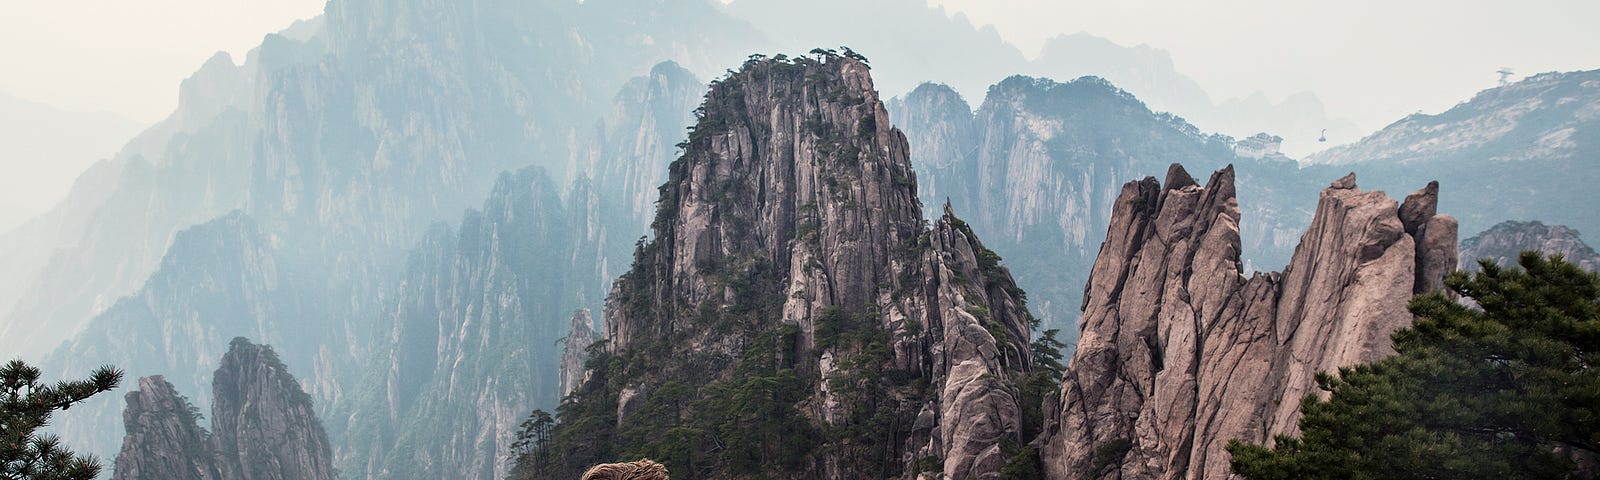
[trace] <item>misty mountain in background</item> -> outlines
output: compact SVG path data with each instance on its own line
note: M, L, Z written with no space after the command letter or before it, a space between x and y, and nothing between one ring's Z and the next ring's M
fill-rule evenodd
M6 165L0 172L0 233L9 231L28 219L46 211L64 197L75 179L97 161L111 157L118 149L144 127L136 122L111 113L64 111L51 106L19 98L0 92L0 164Z
M807 3L802 9L782 0L735 0L728 5L729 12L764 31L783 50L800 53L818 46L846 45L866 54L873 63L880 87L887 98L906 94L923 82L943 82L970 99L980 99L987 88L1008 76L1023 74L1066 80L1088 75L1101 76L1145 101L1152 110L1174 113L1205 131L1243 138L1263 131L1284 137L1284 153L1298 157L1338 143L1354 141L1364 131L1350 121L1332 116L1312 92L1301 92L1274 103L1259 94L1242 99L1215 100L1196 81L1177 70L1168 51L1144 45L1128 47L1088 33L1061 35L1048 40L1038 58L1027 59L1017 47L1005 41L991 25L975 26L963 13L950 14L921 0L826 0ZM1331 144L1318 141L1322 129L1327 129Z
M323 16L268 36L242 60L219 53L182 84L179 110L82 174L67 199L0 241L0 350L44 358L45 371L66 376L108 362L139 376L161 374L182 391L200 392L224 339L243 335L276 345L325 421L339 467L350 478L496 477L516 422L531 408L556 408L555 365L574 307L594 310L644 242L666 174L708 82L754 53L802 55L813 47L847 45L867 56L888 100L888 120L905 132L922 202L935 206L947 199L1008 263L1035 314L1073 337L1084 285L1121 185L1181 161L1198 171L1236 165L1244 270L1286 264L1317 203L1308 193L1355 169L1364 187L1403 192L1436 177L1446 186L1439 209L1459 216L1467 233L1508 218L1546 220L1595 231L1593 205L1596 85L1593 71L1544 76L1486 92L1449 113L1411 118L1305 166L1284 157L1249 158L1234 153L1230 114L1288 137L1327 120L1314 96L1294 96L1278 104L1256 97L1216 104L1159 49L1120 46L1085 34L1060 37L1037 60L1028 60L993 33L914 0L828 1L804 8L780 8L771 0L634 2L340 0ZM62 416L58 429L70 444L106 456L118 445L115 402L95 400Z

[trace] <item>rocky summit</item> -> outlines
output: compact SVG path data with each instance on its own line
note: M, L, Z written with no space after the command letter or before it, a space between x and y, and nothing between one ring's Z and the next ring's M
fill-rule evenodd
M1506 221L1461 242L1461 270L1474 271L1480 269L1479 260L1487 260L1503 268L1514 267L1521 252L1530 250L1562 255L1567 261L1589 271L1600 271L1600 256L1580 238L1578 231L1562 225L1547 225L1538 221Z
M113 479L312 480L335 478L330 442L313 410L312 402L269 346L253 344L242 338L234 339L215 374L213 384L212 430L208 432L197 425L201 412L159 375L139 379L139 390L128 393L123 414L126 432L121 452L117 455Z
M1231 166L1214 173L1204 187L1174 164L1163 183L1149 177L1125 185L1115 203L1109 230L1086 287L1081 339L1060 389L1060 407L1045 424L1044 463L1050 478L1222 478L1228 475L1227 441L1267 442L1272 435L1297 433L1299 399L1315 391L1315 375L1392 354L1391 332L1412 322L1406 304L1415 292L1438 288L1442 275L1456 264L1456 220L1436 213L1438 189L1435 183L1397 203L1379 191L1360 191L1352 173L1323 190L1312 222L1283 273L1246 273L1240 261L1239 209Z
M1034 322L1006 268L949 209L930 227L924 222L905 137L892 126L873 86L868 65L858 55L818 51L813 58L753 57L739 71L714 83L661 193L651 239L640 244L631 270L618 280L606 303L604 349L589 363L588 377L564 410L555 438L613 440L558 445L559 452L575 452L560 462L575 469L620 451L664 461L676 475L765 476L785 478L908 477L920 474L956 479L993 477L1025 442L1018 379L1034 369L1028 338Z

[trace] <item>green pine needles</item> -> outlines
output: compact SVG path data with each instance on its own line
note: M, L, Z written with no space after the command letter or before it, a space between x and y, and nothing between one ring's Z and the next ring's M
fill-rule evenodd
M1600 278L1554 256L1547 258L1536 252L1524 252L1520 258L1521 269L1504 269L1483 261L1483 271L1471 276L1457 271L1446 280L1446 286L1477 303L1476 308L1458 303L1437 292L1415 297L1409 308L1417 316L1414 326L1394 333L1396 355L1371 364L1342 369L1339 376L1319 375L1319 386L1332 394L1326 402L1309 395L1302 403L1301 438L1279 436L1273 449L1234 441L1229 444L1234 472L1250 479L1311 478L1553 478L1593 476L1600 457L1600 372L1593 368L1600 350Z
M66 449L57 437L50 435L37 435L36 431L47 424L55 410L64 410L96 394L113 389L120 383L123 373L109 366L98 368L87 380L58 382L54 385L39 384L40 370L19 360L13 360L0 368L0 479L56 479L87 480L95 478L101 470L98 460L91 456L80 456Z

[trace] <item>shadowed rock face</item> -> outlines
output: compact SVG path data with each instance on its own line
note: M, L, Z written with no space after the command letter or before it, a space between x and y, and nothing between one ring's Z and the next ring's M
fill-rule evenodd
M116 458L113 479L167 479L180 480L221 478L211 449L209 433L197 424L198 411L163 378L159 375L139 378L139 389L125 395L126 406L123 412L126 434L122 449Z
M644 349L659 359L608 381L625 386L613 393L594 383L579 389L579 396L614 395L619 423L624 423L663 385L677 381L701 382L732 378L732 360L742 356L759 330L793 331L795 342L780 353L806 380L807 397L795 406L806 423L819 430L857 423L873 410L892 416L887 445L844 444L810 452L796 476L837 478L866 475L869 467L885 476L913 475L919 468L936 470L953 479L990 477L1003 467L1008 457L1001 445L1021 445L1020 396L1013 377L1032 371L1028 316L1021 293L996 258L950 210L930 228L924 225L906 140L890 123L864 62L830 54L821 60L751 60L741 71L713 85L682 157L671 166L669 179L662 187L652 240L639 246L633 269L618 280L605 309L606 340L613 359ZM855 385L865 346L831 339L841 331L868 332L888 349L870 367L907 380L904 386L888 381L838 391L839 385Z
M588 309L577 309L573 315L569 332L564 339L565 343L559 377L560 387L559 394L563 397L573 392L585 379L584 371L587 358L587 347L597 339L598 335L593 326L593 321Z
M208 434L196 424L200 413L159 376L140 378L140 390L127 394L124 415L127 433L117 459L113 479L203 479L246 480L333 479L332 449L313 408L312 402L270 347L235 338L213 378L212 432Z
M1232 167L1219 170L1203 188L1180 167L1173 164L1163 185L1152 177L1125 185L1113 208L1113 219L1085 292L1082 336L1061 387L1061 408L1046 425L1043 459L1052 478L1222 478L1228 474L1226 443L1233 438L1261 444L1275 434L1297 432L1299 398L1315 391L1314 373L1377 359L1392 353L1391 332L1412 322L1406 306L1413 293L1437 288L1444 273L1455 265L1455 220L1436 213L1437 184L1431 184L1399 204L1382 193L1358 190L1353 173L1323 190L1314 218L1284 272L1244 275L1240 261L1239 214Z
M1461 243L1460 268L1467 271L1475 271L1481 268L1478 263L1478 259L1487 259L1505 269L1517 266L1517 258L1522 251L1534 250L1550 254L1560 254L1569 262L1589 271L1600 271L1600 255L1582 241L1577 231L1562 225L1546 225L1537 221L1528 222L1506 221Z

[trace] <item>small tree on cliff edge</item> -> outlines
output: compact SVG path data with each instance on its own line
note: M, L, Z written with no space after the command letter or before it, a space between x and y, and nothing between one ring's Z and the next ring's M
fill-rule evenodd
M13 360L0 368L0 479L93 479L102 470L99 462L91 456L80 456L62 447L58 438L48 435L36 435L36 430L46 425L54 410L64 410L93 395L113 389L121 382L122 372L108 366L95 370L87 380L58 382L54 386L39 384L40 370L19 360Z
M1332 394L1327 402L1310 395L1302 402L1301 438L1278 436L1273 448L1230 441L1232 471L1247 478L1556 478L1594 475L1600 447L1600 371L1593 367L1600 361L1600 278L1556 257L1546 258L1533 251L1520 256L1521 270L1500 268L1485 261L1481 272L1471 277L1457 271L1445 281L1450 288L1475 301L1482 310L1459 304L1438 293L1419 295L1409 305L1417 318L1413 327L1394 333L1396 355L1371 364L1341 369L1340 376L1318 375L1319 386Z

